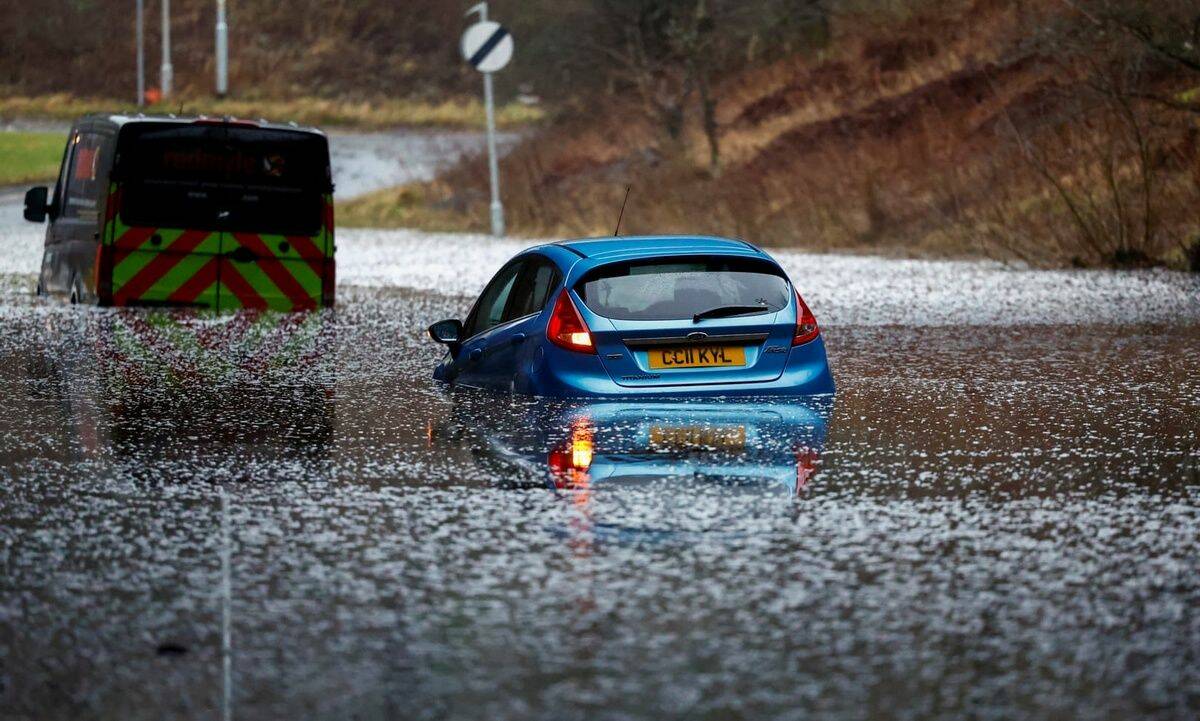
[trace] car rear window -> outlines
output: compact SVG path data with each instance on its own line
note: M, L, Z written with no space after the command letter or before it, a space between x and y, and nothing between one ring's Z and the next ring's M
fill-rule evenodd
M586 306L596 314L616 320L667 320L690 319L696 314L722 307L739 306L763 306L771 310L779 310L787 305L790 297L788 283L778 268L766 262L739 258L701 257L628 262L604 266L589 273L576 287Z
M122 129L119 142L117 178L124 183L121 216L127 225L308 235L319 233L322 220L322 195L330 189L327 141L323 137L312 133L222 125L185 125L165 123L137 123Z

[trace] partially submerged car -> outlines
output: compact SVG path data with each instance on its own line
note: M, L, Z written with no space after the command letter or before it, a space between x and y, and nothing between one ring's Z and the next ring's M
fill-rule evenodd
M189 306L221 310L240 308L303 310L334 305L335 277L332 182L327 138L317 129L229 119L96 115L82 118L71 127L55 188L37 187L26 193L24 218L37 223L49 220L37 293L84 303L119 306Z
M505 264L488 284L464 320L443 320L429 327L430 336L449 350L433 374L436 379L457 385L545 396L696 396L805 395L833 393L834 385L817 321L781 267L767 254L746 241L712 237L653 236L582 240L542 245L524 251Z

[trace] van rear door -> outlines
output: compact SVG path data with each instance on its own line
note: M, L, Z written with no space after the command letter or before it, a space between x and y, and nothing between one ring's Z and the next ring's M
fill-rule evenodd
M200 121L188 124L160 122L130 123L121 132L115 208L106 242L112 245L110 301L115 305L194 305L218 309L253 308L291 311L314 308L332 299L333 268L332 203L327 140L319 133L266 128L242 123Z

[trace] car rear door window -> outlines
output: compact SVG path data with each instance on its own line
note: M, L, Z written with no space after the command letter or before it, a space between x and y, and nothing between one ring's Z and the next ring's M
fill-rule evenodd
M509 299L524 263L512 263L501 270L484 289L466 325L466 336L471 337L503 322Z
M599 315L617 320L672 320L691 319L697 314L723 307L760 306L772 311L786 307L790 299L789 285L779 269L769 263L748 258L724 258L711 256L628 262L604 266L589 273L576 288L588 308Z
M540 312L545 306L551 291L558 284L559 274L553 263L546 259L536 257L527 262L520 274L509 301L509 305L504 314L503 323Z

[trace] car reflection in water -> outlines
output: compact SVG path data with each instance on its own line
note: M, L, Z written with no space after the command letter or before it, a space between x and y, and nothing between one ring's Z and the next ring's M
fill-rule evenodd
M793 496L802 493L814 479L833 403L832 397L722 401L519 401L475 391L455 391L450 421L433 427L437 442L470 446L476 460L493 472L500 484L578 491L608 486L627 488L660 484L694 482L721 486L734 492Z

